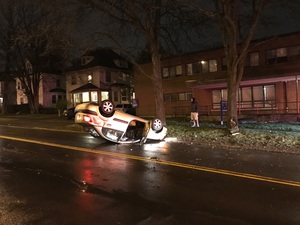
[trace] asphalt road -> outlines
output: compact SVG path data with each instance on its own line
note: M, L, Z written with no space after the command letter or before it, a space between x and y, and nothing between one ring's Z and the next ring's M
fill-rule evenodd
M30 129L11 124L7 126L0 126L0 224L68 224L72 225L83 224L173 224L266 224L279 225L300 224L300 168L299 164L300 156L280 153L259 152L212 148L202 148L198 146L170 142L150 143L143 145L118 145L92 138L83 133L38 129L34 126Z

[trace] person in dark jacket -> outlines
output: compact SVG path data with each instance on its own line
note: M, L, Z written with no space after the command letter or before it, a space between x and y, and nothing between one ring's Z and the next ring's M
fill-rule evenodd
M198 104L193 96L191 99L191 120L193 123L192 127L197 127L195 126L199 127L198 112Z

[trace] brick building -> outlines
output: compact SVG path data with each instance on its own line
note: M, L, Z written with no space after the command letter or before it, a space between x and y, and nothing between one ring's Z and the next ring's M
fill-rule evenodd
M284 119L293 120L298 118L300 109L299 79L300 77L300 33L291 33L263 40L258 40L252 43L253 47L248 55L243 78L241 82L238 94L238 110L240 118L248 118L268 116L272 116L272 119ZM199 104L201 116L218 118L220 114L220 105L221 100L226 106L227 96L226 65L225 54L223 48L219 48L186 54L162 60L162 70L164 97L164 103L166 116L189 116L190 99L193 95ZM135 79L135 91L139 106L137 110L138 115L143 116L152 116L155 114L153 92L150 79L136 74ZM151 64L145 64L141 66L151 74ZM254 44L261 43L258 47L254 47Z

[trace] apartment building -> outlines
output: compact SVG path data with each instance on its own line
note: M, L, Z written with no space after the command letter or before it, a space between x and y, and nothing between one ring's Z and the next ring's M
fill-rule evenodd
M299 115L300 107L299 81L300 75L300 33L291 33L263 40L257 40L252 43L252 48L248 55L243 78L238 91L238 111L240 118L249 118L266 115L270 117L297 119ZM185 116L189 115L190 103L190 99L193 95L200 104L200 116L213 116L218 117L227 108L222 106L226 106L227 97L226 64L224 48L214 49L186 54L162 60L162 72L165 110L167 116ZM155 111L154 106L153 92L150 79L138 74L135 77L135 87L136 97L139 102L139 106L137 110L138 115L143 116L153 116ZM152 64L145 64L141 66L150 74L152 70ZM262 43L257 47L253 45L258 43Z

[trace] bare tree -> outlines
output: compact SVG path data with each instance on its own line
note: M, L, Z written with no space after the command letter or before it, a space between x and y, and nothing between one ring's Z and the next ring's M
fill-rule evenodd
M227 62L227 75L228 101L227 124L231 132L237 132L238 130L237 95L241 80L244 73L244 67L250 44L260 20L261 15L268 1L269 0L249 1L250 4L244 4L240 1L236 0L224 0L222 1L215 1L215 5L218 13L216 18L223 36L223 40ZM243 10L243 6L247 8L247 10ZM246 17L244 12L247 12Z
M223 39L223 43L225 52L225 56L227 63L227 88L228 92L227 125L228 128L231 133L238 132L237 94L244 71L244 67L247 55L250 50L250 45L261 20L265 8L271 2L268 0L247 0L243 1L237 0L214 0L207 4L203 4L203 1L194 1L190 2L189 8L194 8L197 12L210 18L217 26Z
M108 23L104 24L102 31L97 33L103 36L109 37L112 42L112 46L122 52L135 66L139 73L149 78L152 82L154 92L155 108L155 116L161 119L164 125L166 123L163 96L161 69L162 46L166 49L174 51L181 51L178 41L182 32L178 32L180 26L182 26L184 18L179 16L179 12L176 7L174 0L144 0L140 1L134 0L109 0L105 1L99 0L78 0L88 5L92 9L97 9L100 16L107 16L102 20ZM146 49L152 64L152 72L147 74L138 63L135 55L138 49ZM131 51L129 46L134 46L134 51Z
M62 9L63 1L44 1L22 0L1 2L1 13L6 22L2 28L7 31L6 39L9 43L6 50L7 56L6 63L10 68L10 72L20 79L28 101L31 113L39 113L39 86L42 78L42 74L58 68L62 68L63 59L69 42L68 28ZM5 10L8 4L9 10ZM6 46L1 45L2 49Z
M3 101L1 111L2 109L2 114L6 114L7 112L8 99L9 99L8 93L9 83L12 78L11 77L12 66L11 63L11 53L12 41L13 31L16 25L14 19L13 21L14 7L11 1L7 0L3 0L0 5L1 18L0 21L0 50L1 54L0 55L0 59L4 64L4 68L2 79L3 83L4 83L2 92L3 96Z

